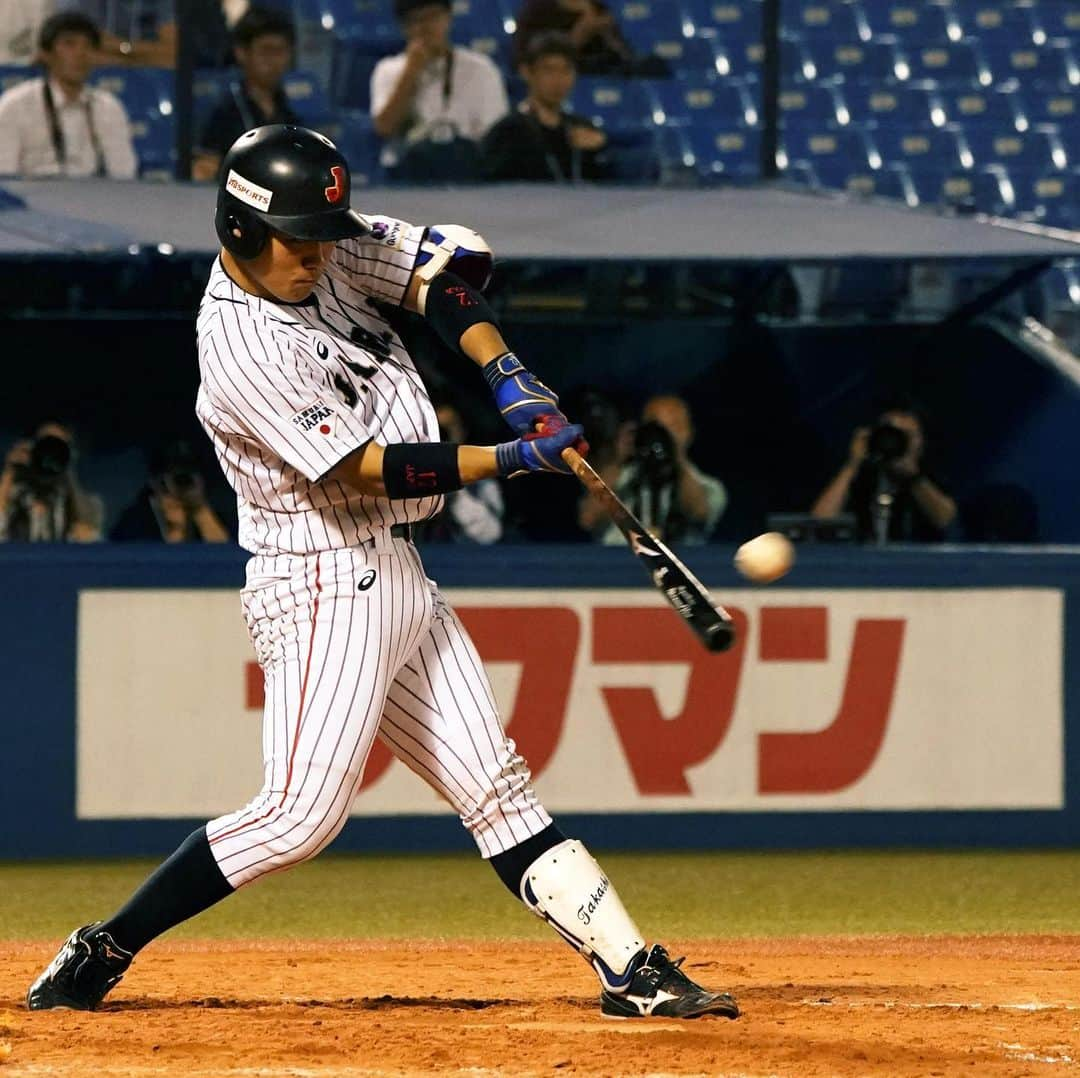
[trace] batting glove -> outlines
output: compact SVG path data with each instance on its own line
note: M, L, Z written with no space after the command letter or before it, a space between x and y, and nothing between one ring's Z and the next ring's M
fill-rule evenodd
M514 353L508 353L484 365L483 374L492 392L500 412L511 428L521 436L533 432L536 421L542 417L556 415L566 422L566 417L558 410L558 396L522 365Z
M546 472L572 474L571 468L562 458L562 451L583 439L583 428L576 424L568 424L551 434L536 432L527 434L517 440L496 446L496 459L499 476L512 477L530 472Z

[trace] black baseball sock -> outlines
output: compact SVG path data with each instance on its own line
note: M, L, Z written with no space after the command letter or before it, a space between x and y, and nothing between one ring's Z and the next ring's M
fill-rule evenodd
M152 873L118 912L101 926L102 930L109 932L116 944L134 954L163 932L203 911L232 893L234 889L225 878L212 854L204 826L192 833L169 858Z
M542 831L507 850L490 858L490 864L513 895L520 900L522 897L520 888L522 877L535 860L548 850L565 841L566 837L553 822Z

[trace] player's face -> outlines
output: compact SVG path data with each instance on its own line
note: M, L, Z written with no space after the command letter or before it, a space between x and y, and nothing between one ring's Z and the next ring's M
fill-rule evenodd
M253 281L273 297L288 303L300 302L310 296L330 261L335 246L333 242L322 243L315 241L294 239L272 232L268 243L257 258L245 263L244 268Z
M279 34L266 34L254 39L249 47L237 47L235 51L238 62L245 75L246 80L256 86L272 90L277 87L292 64L292 48L287 38Z
M523 66L521 70L529 88L530 96L545 106L552 108L559 108L572 92L576 78L575 66L565 57L560 55L541 56L531 65Z
M51 49L43 52L42 57L51 78L66 86L82 86L85 82L94 66L94 50L91 40L83 33L64 32L58 35Z

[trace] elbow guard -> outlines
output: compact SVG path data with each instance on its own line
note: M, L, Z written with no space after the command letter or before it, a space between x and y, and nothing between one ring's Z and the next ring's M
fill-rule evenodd
M487 323L497 326L496 316L483 296L468 283L453 273L444 271L432 281L426 297L426 308L423 313L427 321L445 343L455 351L459 351L461 337L472 325Z
M484 292L490 282L493 264L493 254L488 244L477 232L459 225L435 225L428 228L418 253L415 272L421 281L418 299L419 312L425 314L429 288L438 276L446 269L480 292Z

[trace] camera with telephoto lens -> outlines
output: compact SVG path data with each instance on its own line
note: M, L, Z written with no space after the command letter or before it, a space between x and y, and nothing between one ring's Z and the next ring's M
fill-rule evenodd
M869 435L867 449L868 458L873 464L886 465L902 458L907 454L910 444L908 432L888 422L879 422L872 429Z
M661 424L654 421L645 421L638 427L635 438L633 458L642 480L654 489L662 488L674 482L676 475L676 452L673 438L669 431Z
M27 462L13 467L15 482L39 494L46 494L55 490L61 483L71 461L71 449L69 443L63 438L53 435L41 435L32 444Z
M199 485L200 477L198 463L190 446L183 442L176 442L165 447L157 456L152 467L154 475L153 483L158 489L182 499L191 495Z

